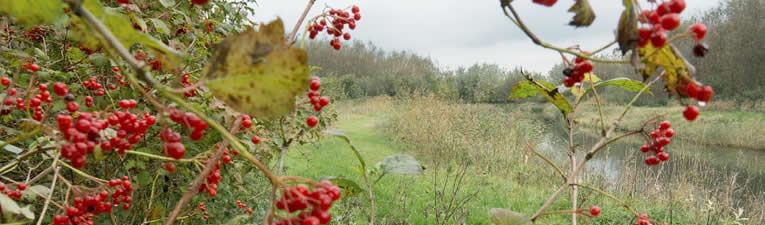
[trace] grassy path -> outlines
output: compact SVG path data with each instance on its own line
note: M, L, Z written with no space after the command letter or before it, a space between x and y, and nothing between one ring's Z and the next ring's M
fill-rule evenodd
M455 191L451 185L445 185L446 198L441 199L439 204L435 203L433 179L437 179L441 186L447 178L452 183L455 176L445 177L445 170L438 171L438 176L433 176L436 171L427 168L425 174L417 176L386 175L374 188L375 199L377 211L377 224L435 224L436 211L441 211L441 218L447 211L443 210L451 205L453 218L465 218L458 221L453 220L445 224L489 224L488 209L498 207L512 209L529 214L550 191L539 190L540 183L531 184L527 182L541 182L528 180L522 185L507 179L470 173L466 176L460 189ZM336 138L328 137L317 144L291 150L285 161L286 174L318 179L323 176L338 176L353 180L363 187L363 179L356 169L358 162L346 143ZM361 152L369 167L373 166L390 154L406 153L406 146L398 146L390 142L390 137L386 135L380 126L390 114L377 114L373 115L354 115L349 119L340 120L335 129L343 130ZM368 201L364 192L349 199L344 200L333 208L333 215L341 215L345 217L332 224L365 224L368 219ZM476 195L462 207L456 207L457 202L472 194ZM419 159L428 168L427 159ZM458 197L453 200L455 193Z

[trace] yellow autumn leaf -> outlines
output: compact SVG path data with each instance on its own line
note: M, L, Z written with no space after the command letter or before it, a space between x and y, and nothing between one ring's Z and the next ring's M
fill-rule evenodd
M264 118L271 118L287 114L295 108L295 97L306 90L310 72L307 63L307 55L304 50L284 45L284 30L281 18L266 24L260 26L258 30L251 28L239 34L231 36L219 44L213 58L205 69L205 84L215 97L224 102L231 108L242 113Z
M667 45L657 50L650 42L643 47L639 48L639 53L646 65L640 72L644 79L646 80L655 74L660 68L663 69L663 77L666 89L670 92L675 92L678 87L684 87L688 82L693 80L689 71L689 66L679 53L670 45Z

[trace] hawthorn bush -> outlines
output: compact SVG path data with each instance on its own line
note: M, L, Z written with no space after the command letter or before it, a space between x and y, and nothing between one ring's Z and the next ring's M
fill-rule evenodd
M311 77L305 50L292 45L326 32L331 46L338 51L362 18L359 7L325 8L319 15L306 15L315 3L310 0L296 25L288 32L281 20L253 24L246 18L254 12L249 1L195 0L42 0L38 1L0 1L0 13L3 17L0 66L2 138L2 160L0 190L3 223L70 224L124 224L225 223L300 224L307 225L328 224L333 219L329 209L340 197L356 193L360 186L344 178L331 177L319 181L282 175L283 159L290 146L314 142L324 135L344 138L359 161L359 172L365 179L370 209L369 224L375 223L372 175L423 173L421 165L409 155L392 155L372 169L341 131L324 131L336 118L329 97L321 95L321 78ZM604 146L629 135L646 135L645 162L649 167L670 159L666 149L674 132L669 121L660 122L661 115L647 121L641 129L618 135L613 132L632 105L656 80L663 78L667 90L681 101L691 97L703 105L713 97L713 90L694 79L695 70L671 44L683 38L695 39L694 55L701 57L708 53L702 41L707 30L702 24L670 37L667 32L677 28L684 0L654 2L643 11L636 1L627 0L615 41L591 53L575 47L561 48L542 41L525 26L508 0L500 0L503 10L537 45L560 52L567 67L564 82L558 86L527 76L511 90L511 97L520 99L541 94L553 103L565 117L570 133L576 128L575 113L579 101L591 95L600 103L597 87L612 85L637 93L624 112L607 128L601 111L602 138L577 163L575 142L570 144L571 170L567 173L547 159L564 179L563 185L530 217L500 209L491 210L495 224L528 224L547 214L571 214L574 225L578 218L587 221L602 213L598 206L579 208L576 203L578 186L611 196L577 181L585 164ZM643 77L645 82L625 78L601 81L593 73L593 62L632 64ZM587 27L595 18L587 0L578 0L571 9L576 15L570 24ZM616 43L624 54L631 52L629 60L601 60L591 56ZM572 210L550 211L546 208L570 187L573 193ZM657 222L625 205L640 225ZM692 122L699 114L699 109L686 101L685 118ZM551 7L556 1L533 1ZM561 94L568 91L574 96L574 102Z

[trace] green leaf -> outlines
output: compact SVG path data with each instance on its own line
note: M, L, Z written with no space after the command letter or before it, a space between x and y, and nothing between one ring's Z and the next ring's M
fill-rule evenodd
M361 165L363 171L367 170L366 169L366 163L360 153L352 143L350 139L343 131L339 130L327 130L323 133L340 138L346 142L347 143L348 143Z
M541 94L557 107L565 116L572 110L571 106L566 98L558 92L557 88L546 82L537 80L530 79L526 81L522 81L515 85L511 91L510 98L516 99L532 97L538 95L536 94Z
M160 4L164 7L166 8L170 8L174 7L175 3L175 1L173 0L159 0Z
M287 114L294 110L296 96L301 94L306 90L310 74L307 65L307 53L302 49L284 45L284 29L282 20L278 19L268 24L261 25L258 31L251 28L241 33L229 37L219 44L215 53L205 70L206 86L213 94L217 98L233 109L242 113L252 115L258 119L273 118Z
M505 209L497 208L493 208L489 211L491 218L493 224L500 225L533 225L533 224L529 217L519 213Z
M165 22L159 19L155 18L151 18L150 20L151 22L154 26L155 30L166 35L171 35L171 34L170 30Z
M325 176L320 178L320 180L328 180L333 183L332 184L337 186L342 189L342 196L345 197L350 197L354 196L362 191L362 188L355 182L351 180L343 178L331 176Z
M34 219L34 213L30 211L29 206L27 206L22 208L12 199L6 196L7 195L0 194L0 206L2 206L2 212L3 214L20 215L28 219Z
M20 148L10 144L8 144L3 147L4 151L5 150L12 153L17 154L21 153L24 150ZM4 143L2 142L0 141L0 143Z
M64 16L64 3L59 0L36 0L32 1L28 0L0 0L0 14L13 17L17 22L32 26L32 25L43 24L52 24L54 20L63 16Z
M568 11L576 14L575 15L572 20L569 24L570 25L577 27L590 26L595 19L595 14L588 1L589 0L576 0L576 2Z
M136 15L137 14L131 12L128 15L132 22L133 22L139 26L141 31L147 31L147 25L145 21L140 17Z
M32 186L27 188L23 193L23 195L28 196L29 196L33 199L37 197L37 196L34 192L38 193L44 196L47 196L50 192L51 191L48 187L41 185L34 185Z
M637 43L639 42L637 18L636 13L632 5L632 0L624 0L623 3L625 8L621 15L618 26L617 31L617 41L623 56L629 51L637 47Z
M66 57L68 57L70 61L74 62L78 62L88 57L85 53L84 53L78 48L68 48L66 52Z
M423 174L423 168L417 160L413 156L404 154L395 154L397 155L392 155L385 158L380 165L380 166L384 173L397 174Z

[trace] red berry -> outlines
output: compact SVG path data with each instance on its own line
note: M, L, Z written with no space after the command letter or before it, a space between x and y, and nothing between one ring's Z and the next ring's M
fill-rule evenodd
M353 6L351 10L353 14L354 13L355 15L355 13L359 13L360 12L360 8L357 6Z
M249 119L243 119L242 123L241 124L242 128L250 128L252 125L252 121Z
M553 6L557 1L558 0L533 0L533 2L539 4L549 7Z
M321 106L325 106L329 104L329 98L325 96L324 96L319 99L319 103Z
M260 140L261 139L257 136L255 136L253 135L251 139L252 143L255 144L259 144Z
M112 71L116 73L120 71L118 67L116 67L116 66L112 68Z
M170 143L165 143L165 149L168 155L173 158L177 159L181 159L185 154L185 148L183 144L179 142L168 142Z
M653 34L653 30L651 28L647 27L641 27L640 29L639 27L638 33L641 41L642 40L648 40L650 39L652 34Z
M130 0L118 0L117 2L120 4L129 4L130 2ZM114 68L116 68L115 66Z
M661 152L656 155L659 160L662 161L667 161L669 159L669 155L665 152Z
M79 106L76 102L72 101L68 102L66 107L67 109L70 113L74 113L74 112L78 111L79 107Z
M594 206L592 207L591 207L590 211L591 215L596 216L598 216L600 214L601 210L598 206Z
M568 87L572 87L576 82L575 80L569 77L568 77L566 78L565 78L563 82L564 86Z
M320 220L316 217L312 216L310 216L303 220L302 225L318 225L320 224Z
M26 65L25 68L26 69L32 72L36 72L39 71L39 66L37 64L33 63Z
M24 191L26 188L26 184L22 183L18 183L20 184L17 184L17 190L20 191Z
M313 116L309 116L306 121L307 125L312 128L316 126L319 120L317 117Z
M664 136L667 137L671 138L672 137L673 137L675 133L673 129L669 128L671 129L667 129L664 133Z
M666 120L660 123L660 129L663 130L669 129L671 126L671 122Z
M713 89L709 86L704 86L700 91L698 95L698 100L702 102L707 102L713 97L714 93Z
M9 86L11 82L11 81L8 77L4 77L0 79L0 83L4 86Z
M67 94L67 88L66 84L65 84L61 82L56 82L53 87L55 93L59 96L63 96Z
M691 98L695 98L694 99L698 97L699 90L695 84L693 83L695 82L689 82L686 88L686 95Z
M594 67L593 66L592 62L588 60L586 60L581 63L575 65L574 70L581 72L583 74L592 72Z
M665 32L663 31L655 31L651 38L651 42L654 47L659 48L663 47L666 43L667 43L668 39Z
M673 30L677 28L679 26L680 22L680 18L678 14L676 13L671 13L665 15L661 17L661 24L663 28L669 31L669 30Z
M645 164L650 166L654 165L658 165L660 161L659 160L656 156L650 156L645 159Z
M318 91L320 89L321 85L321 84L320 80L312 80L310 84L310 89L314 91Z
M696 34L695 35L694 38L697 40L703 40L707 32L707 27L703 24L694 24L689 27L689 31L690 31Z
M672 0L669 5L671 12L676 13L680 13L686 8L686 4L685 0Z
M343 37L345 40L350 40L351 38L351 37L350 33L345 33L344 32Z
M669 7L669 2L662 2L662 3L658 5L656 11L659 16L663 16L666 14L671 12L670 5Z
M201 139L204 135L204 130L194 129L189 136L192 141L196 141L201 140Z
M175 168L176 168L175 164L170 162L166 162L164 165L164 167L167 171L171 173L174 172Z
M653 148L652 146L648 145L643 145L640 150L642 151L640 152L648 152L652 150Z
M697 107L693 106L689 106L683 111L683 115L687 121L694 121L697 117L699 114L699 110Z

